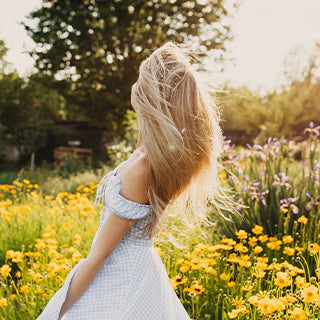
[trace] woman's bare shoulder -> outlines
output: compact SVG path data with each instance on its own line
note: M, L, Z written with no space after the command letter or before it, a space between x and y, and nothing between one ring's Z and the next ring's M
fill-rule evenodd
M121 178L123 182L122 185L122 189L123 195L132 200L144 204L148 202L147 189L147 181L148 165L146 156L142 155L126 165L126 169L125 167Z

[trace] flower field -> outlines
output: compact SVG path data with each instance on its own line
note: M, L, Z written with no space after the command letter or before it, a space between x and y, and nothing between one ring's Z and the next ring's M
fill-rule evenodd
M319 129L311 126L304 131L310 138L300 143L270 139L265 146L252 146L236 149L227 141L223 161L228 170L221 173L221 181L238 191L237 200L247 208L239 208L239 214L230 221L220 216L213 210L209 213L217 221L215 229L207 229L208 237L205 241L190 234L189 250L180 250L162 241L156 241L155 246L165 265L172 285L192 319L320 319L320 243L319 238L320 216L320 174ZM86 186L80 185L75 193L61 192L53 196L42 195L40 186L25 179L0 186L0 319L36 319L50 298L62 285L73 266L82 258L86 256L99 223L99 208L95 208L93 204L97 184L91 182ZM237 175L241 183L236 185L231 174ZM161 237L166 238L164 232Z

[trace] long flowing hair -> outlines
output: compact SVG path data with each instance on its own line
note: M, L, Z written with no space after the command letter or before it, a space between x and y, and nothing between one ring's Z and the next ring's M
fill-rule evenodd
M220 111L212 97L207 90L199 74L192 70L190 61L192 57L191 52L184 44L178 44L172 41L168 41L156 50L140 64L138 80L132 85L131 100L132 106L136 110L139 129L147 155L149 168L148 175L148 195L152 210L150 222L144 228L144 235L154 236L160 221L169 211L171 215L182 215L188 227L213 224L207 217L207 212L213 205L222 215L224 211L235 212L232 197L226 194L220 183L218 169L223 166L217 161L222 151L223 138L220 126Z

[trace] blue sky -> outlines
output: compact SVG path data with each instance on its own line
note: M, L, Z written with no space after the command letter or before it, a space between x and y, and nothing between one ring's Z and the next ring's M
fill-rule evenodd
M217 85L227 80L235 86L247 84L251 89L265 91L275 89L281 82L281 75L283 60L292 48L298 44L303 46L302 54L300 58L300 64L304 65L304 61L311 52L315 41L320 39L320 0L242 0L242 4L238 13L232 20L232 27L235 39L228 47L226 58L226 69L224 73L216 70L212 58L207 59L207 66L211 73L212 82ZM33 62L26 52L34 47L34 43L27 35L23 27L19 25L19 21L25 20L25 15L42 5L40 0L0 0L0 38L4 39L9 50L7 60L12 63L21 75L25 75L32 70Z

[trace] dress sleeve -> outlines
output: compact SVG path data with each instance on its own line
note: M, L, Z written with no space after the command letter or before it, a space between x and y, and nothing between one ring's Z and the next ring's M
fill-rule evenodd
M132 200L126 198L120 195L121 183L120 179L116 175L110 174L105 181L105 185L100 191L103 205L113 213L118 216L122 218L132 220L139 219L143 218L147 216L151 213L151 205L147 204L142 204ZM96 196L99 197L99 194Z

